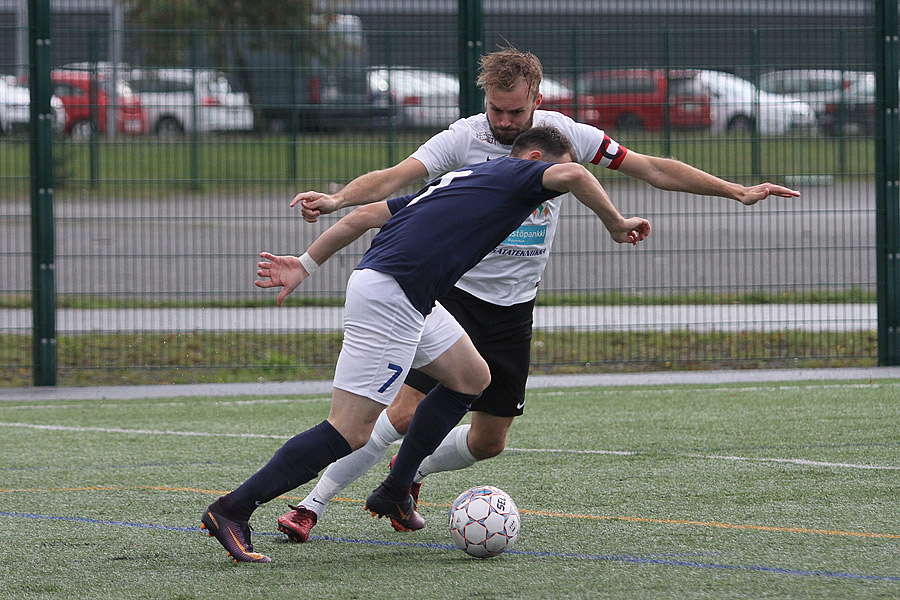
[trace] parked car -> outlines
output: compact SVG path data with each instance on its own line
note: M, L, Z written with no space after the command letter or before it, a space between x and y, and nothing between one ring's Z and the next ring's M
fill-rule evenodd
M645 69L625 69L595 71L578 76L574 82L566 81L564 85L576 91L577 95L567 99L545 98L544 107L561 111L581 121L604 129L659 130L666 126L668 108L668 126L675 128L708 129L712 121L709 95L697 86L692 78L680 72L670 72L668 78L665 71Z
M777 94L792 96L808 103L816 115L820 115L825 111L826 105L840 102L844 95L855 82L873 75L870 72L834 69L791 69L772 71L761 75L759 81L759 87L764 91Z
M233 91L226 73L207 69L134 69L124 74L123 80L138 100L145 113L149 132L165 137L174 137L195 129L200 132L217 131L252 131L254 119L247 93Z
M309 19L310 39L305 40L309 51L301 52L290 50L301 42L293 32L276 33L247 31L241 34L241 40L246 89L250 91L260 126L276 132L293 130L330 131L377 128L395 121L395 109L371 93L368 80L370 63L365 33L359 16L344 14L312 14Z
M826 135L851 135L855 134L870 135L875 132L875 75L870 73L850 84L842 98L834 102L827 103L823 112L819 116L819 125Z
M0 76L0 134L6 134L27 129L30 119L30 89L18 84L15 76ZM65 124L65 109L59 97L54 95L50 99L52 126L54 132L61 132Z
M758 132L762 135L779 135L796 131L814 131L816 127L815 117L808 103L792 97L762 91L750 82L730 73L710 70L697 70L693 72L697 81L711 97L713 121L711 131L716 132L753 133L758 126Z
M59 97L65 108L66 121L63 130L75 139L85 139L89 137L94 125L99 133L105 133L107 129L107 108L111 92L110 85L102 75L89 71L62 69L53 69L50 74L53 87L53 94ZM117 110L116 121L117 132L127 134L143 134L146 130L146 118L139 101L134 96L127 85L120 83L118 87L116 101Z
M570 102L574 96L573 91L557 79L544 76L540 86L540 91L544 102L548 102L552 104L566 101Z
M392 105L400 108L394 120L403 126L413 128L443 128L459 118L459 82L456 76L438 71L401 66L390 67L376 66L369 70L369 81L370 93L379 107ZM541 92L544 98L554 102L569 100L574 96L571 90L555 79L544 77L541 84Z
M412 128L443 128L459 118L459 82L457 77L438 71L399 66L389 67L378 66L368 69L368 78L369 92L378 106L397 106L398 110L395 120L402 126Z

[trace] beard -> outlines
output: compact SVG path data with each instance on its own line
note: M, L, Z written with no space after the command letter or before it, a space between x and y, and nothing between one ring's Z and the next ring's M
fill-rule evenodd
M521 133L531 128L533 123L533 116L520 128L503 128L505 129L496 128L489 120L489 126L496 142L502 145L512 145L517 136Z

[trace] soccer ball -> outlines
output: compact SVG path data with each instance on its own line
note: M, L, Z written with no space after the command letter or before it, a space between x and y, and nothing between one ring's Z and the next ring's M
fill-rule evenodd
M520 527L520 517L518 509L510 496L498 488L490 486L479 486L468 489L458 496L451 506L449 516L449 527L451 536L458 547L473 557L484 558L495 556L512 547L519 533Z

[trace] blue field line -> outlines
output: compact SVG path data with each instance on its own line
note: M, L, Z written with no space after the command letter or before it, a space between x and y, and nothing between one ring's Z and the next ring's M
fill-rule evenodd
M148 529L153 529L171 531L202 531L197 527L184 527L166 526L149 523L139 523L120 521L105 520L77 517L70 517L50 515L44 515L29 513L24 513L0 511L0 517L9 517L30 519L72 522L130 527Z
M734 565L670 559L660 557L669 555L605 555L528 551L509 550L504 554L537 557L606 561L723 570L744 571L788 575L861 580L900 582L900 576L863 574L835 571L822 571L795 569L757 565ZM84 523L181 532L201 532L200 527L181 527L142 523L27 513L0 511L0 517L4 517ZM456 550L456 545L371 540L326 536L310 536L310 540L315 540L381 546L406 547L447 550ZM255 532L254 536L283 537L281 533L267 532Z
M209 461L183 462L155 462L124 464L84 465L73 466L69 465L14 467L2 467L0 471L16 472L39 471L64 471L89 470L93 471L100 470L136 469L149 468L160 468L206 466L235 466L258 465L260 461L252 461L248 460L239 462L229 461Z

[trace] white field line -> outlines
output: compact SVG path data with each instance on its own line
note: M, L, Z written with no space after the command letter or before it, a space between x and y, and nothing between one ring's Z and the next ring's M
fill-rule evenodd
M0 405L0 411L9 410L21 410L61 409L76 408L80 409L91 408L96 409L119 408L134 408L134 404L120 404L98 400L90 403L72 402L61 401L53 404ZM250 400L230 401L215 400L215 405L221 406L266 405L289 404L300 404L331 401L331 396L315 398L293 398L271 399L263 398ZM160 402L147 405L141 404L152 408L179 407L184 407L190 404L196 404L197 401L186 402L181 401L173 402Z
M639 452L633 451L598 450L581 450L559 449L545 449L523 448L507 447L506 450L515 452L538 453L554 453L577 454L583 454L588 455L592 454L603 455L610 455L631 456L640 454Z
M724 393L731 394L767 391L823 390L836 389L865 389L900 388L900 382L881 382L877 383L791 384L772 386L720 387L700 388L705 393ZM685 392L686 386L671 388L645 388L636 383L634 388L590 389L577 389L551 390L533 389L528 391L529 396L546 396L621 395L634 394L643 396L681 394ZM0 403L0 412L5 411L38 409L87 408L103 409L112 408L133 407L98 398L87 403L77 403L73 400L60 399L46 400L41 404L12 404ZM248 400L214 400L216 404L224 406L257 405L318 402L331 401L331 396L322 396L314 398L260 398ZM150 407L182 407L188 404L183 401L150 403ZM200 400L192 399L189 403L194 404ZM85 397L78 400L83 402Z
M38 430L70 432L109 433L135 435L169 435L189 437L210 437L275 439L286 440L290 435L255 434L251 433L218 433L206 432L92 427L85 427L9 422L0 422L0 427L22 428ZM826 462L795 458L767 458L693 454L685 454L686 457L710 460L744 461L785 463L801 465L834 468L873 470L900 470L900 467L890 466ZM532 453L553 453L587 455L609 455L632 456L641 454L633 451L596 450L544 449L535 449L508 447L508 451Z
M762 457L764 458L717 455L709 455L689 454L690 457L705 459L736 461L767 462L796 464L805 466L828 467L870 470L900 470L900 467L894 466L870 465L847 463L840 463L806 460L808 459Z
M170 435L190 437L210 437L278 439L285 440L291 435L254 434L250 433L214 433L208 432L138 429L91 427L84 427L53 425L7 422L0 422L0 427L25 428L30 429L69 432L116 433L134 435Z
M732 394L753 392L776 391L847 389L867 389L900 388L900 382L886 382L882 383L861 383L790 385L768 386L728 387L704 388L694 388L694 391L701 391L705 393L725 393ZM557 390L551 391L531 390L529 394L547 396L605 395L612 395L637 394L643 396L657 394L657 395L684 394L686 390L685 386L674 388L642 388L640 383L635 383L635 389L567 390Z

